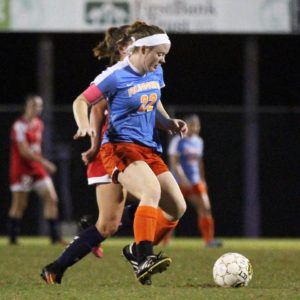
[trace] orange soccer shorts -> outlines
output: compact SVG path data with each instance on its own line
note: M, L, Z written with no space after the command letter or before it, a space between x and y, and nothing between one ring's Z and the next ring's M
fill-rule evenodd
M112 176L114 182L117 182L116 178L118 173L124 171L132 162L137 161L145 161L156 175L169 171L168 167L163 161L159 155L152 149L148 147L133 143L107 143L102 146L100 151L103 164L105 168L107 173Z
M202 181L201 181L196 184L192 185L192 187L190 188L185 188L184 186L180 186L182 193L185 197L188 197L192 195L204 194L207 193L207 189L205 185Z

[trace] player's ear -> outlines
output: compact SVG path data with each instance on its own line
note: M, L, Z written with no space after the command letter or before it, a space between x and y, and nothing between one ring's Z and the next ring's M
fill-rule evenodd
M122 56L127 54L126 50L128 48L123 46L118 46L118 51L121 56Z

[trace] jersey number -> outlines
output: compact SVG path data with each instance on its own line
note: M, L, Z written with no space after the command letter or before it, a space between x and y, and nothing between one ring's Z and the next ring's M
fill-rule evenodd
M138 111L143 112L148 112L153 110L153 107L155 103L157 100L157 94L155 93L153 93L149 96L145 94L141 96L140 100L141 104L138 110Z

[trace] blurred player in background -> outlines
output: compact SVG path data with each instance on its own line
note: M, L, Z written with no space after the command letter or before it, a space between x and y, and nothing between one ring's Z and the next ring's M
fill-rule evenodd
M218 247L222 246L221 241L214 239L214 233L215 229L213 216L212 216L210 200L208 195L203 157L204 142L200 135L201 127L200 117L194 114L184 118L188 126L188 133L186 137L182 138L177 135L173 137L169 145L168 151L170 167L174 174L178 182L184 197L189 200L196 210L198 217L198 229L204 240L206 247Z
M53 244L62 242L59 228L58 227L58 197L54 186L52 180L49 175L56 172L56 166L42 155L41 147L42 145L43 123L39 117L42 112L43 106L43 101L40 96L33 94L25 97L25 106L24 113L14 123L11 130L10 168L10 188L12 196L12 202L9 210L8 233L10 244L17 244L17 239L20 232L22 217L27 206L30 192L35 191L44 203L44 218L48 221L50 238Z
M138 231L135 258L137 279L143 284L150 279L151 275L158 272L164 271L170 262L169 258L153 254L152 246L154 238L162 236L162 228L164 232L177 225L177 220L183 213L185 209L185 202L178 186L166 166L156 153L156 147L161 147L153 139L152 126L155 119L156 99L150 99L150 103L144 100L134 96L135 103L132 113L128 111L124 116L129 117L133 115L139 116L137 123L144 122L147 128L146 133L140 127L136 130L146 137L148 130L152 132L147 138L154 148L139 145L134 143L137 138L142 145L145 141L138 136L130 134L127 138L129 142L125 153L133 147L141 149L136 153L140 158L131 163L132 157L122 161L127 170L126 163L131 165L132 170L125 173L123 169L118 173L118 178L123 186L138 198L141 198L142 205L138 207L134 223L134 232ZM164 63L164 57L169 47L169 40L162 30L155 26L138 23L132 26L136 32L143 31L139 38L150 36L144 47L136 45L132 54L136 59L135 64L142 70L140 75L137 67L130 62L131 56L123 63L118 63L105 71L97 77L95 82L74 101L73 109L78 128L75 138L97 135L95 129L91 126L87 117L87 105L90 103L94 104L100 100L99 107L107 103L101 99L106 98L108 103L114 96L117 102L121 99L120 94L128 90L129 86L136 87L139 82L145 82L144 89L156 91L160 90L159 84L161 73L160 63ZM91 249L103 241L118 229L123 211L125 200L122 193L118 198L112 194L114 190L106 184L108 198L98 201L100 214L96 226L91 226L77 236L61 256L42 270L42 277L48 283L60 283L62 276L66 269L89 253ZM159 123L167 130L183 131L187 128L182 120L174 120L167 117L164 110L159 114ZM158 214L157 205L160 198L160 183L164 197L164 207L170 212L170 218L176 220L169 220L162 216L164 225L157 226ZM106 94L102 94L96 81L105 75L114 82L103 80L104 87L108 89ZM142 152L149 160L152 167L157 166L157 178L142 158ZM119 158L109 155L105 164L115 163ZM109 128L105 132L106 139L114 128L110 123ZM124 81L130 80L123 90L118 85ZM117 83L117 93L112 96L109 91L115 88ZM127 109L128 101L121 101L120 105ZM166 43L158 55L158 45ZM134 180L128 181L135 172L136 167L137 174ZM109 115L109 123L116 117ZM101 159L103 159L103 145L101 151ZM110 168L105 167L106 171L113 172ZM118 193L123 192L120 185ZM153 42L152 35L154 35L154 44L147 44ZM137 184L136 179L144 183ZM150 64L153 69L148 71ZM152 187L151 182L158 186ZM153 75L153 80L147 85ZM154 33L161 33L156 37ZM144 61L147 56L149 62ZM107 140L103 144L108 145Z

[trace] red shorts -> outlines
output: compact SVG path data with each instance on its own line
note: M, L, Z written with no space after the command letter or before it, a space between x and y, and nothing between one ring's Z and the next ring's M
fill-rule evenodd
M201 180L199 183L192 185L192 187L191 188L187 188L183 186L180 186L180 188L182 192L182 194L186 197L197 194L203 194L207 193L207 189L205 185Z
M111 183L112 181L111 177L108 175L103 165L101 157L100 151L99 151L94 161L93 161L88 164L87 171L88 184L90 185L104 183Z
M168 167L163 161L159 155L151 148L132 143L107 143L102 146L100 151L103 164L108 174L116 176L118 172L124 171L132 162L137 161L145 161L156 175L169 171Z
M22 168L16 169L12 169L10 173L10 187L11 191L31 191L36 183L44 179L49 177L48 173L45 169L41 164L36 164L36 166L30 170L25 168L22 171Z

